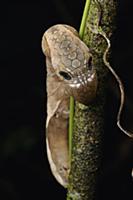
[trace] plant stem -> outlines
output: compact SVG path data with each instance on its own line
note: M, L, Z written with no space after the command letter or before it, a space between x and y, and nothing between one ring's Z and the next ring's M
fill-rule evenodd
M73 127L74 123L73 125L74 115L74 99L71 95L70 100L70 108L69 123L69 161L71 166L71 160L72 146L72 139L73 131Z
M86 21L88 14L90 6L91 0L86 0L85 6L84 9L82 18L80 27L79 31L79 35L82 40L82 38L84 33L86 22Z
M97 1L100 5L100 9L102 9L102 15L100 19L100 25L102 29L106 34L109 39L113 33L114 27L114 20L116 13L116 0L93 0L89 1L86 1L86 4L80 29L80 36L90 49L93 54L93 59L94 65L96 69L98 78L98 86L97 95L94 102L93 102L87 106L85 106L75 101L75 105L73 108L75 109L74 114L73 125L73 135L71 135L70 143L72 144L71 149L71 168L69 176L69 182L68 187L67 200L94 200L96 195L96 186L100 167L101 153L103 137L104 127L104 109L106 98L107 73L107 69L104 64L103 59L103 55L107 46L107 44L104 38L90 30L89 27L99 22L99 8L97 5Z
M70 108L69 123L69 160L71 165L71 161L72 145L72 140L74 120L74 103L75 105L74 100L74 99L71 95L70 100ZM79 31L79 35L82 40L82 38L83 36L86 23L86 21L90 5L91 0L86 0L86 1L83 14L80 27Z

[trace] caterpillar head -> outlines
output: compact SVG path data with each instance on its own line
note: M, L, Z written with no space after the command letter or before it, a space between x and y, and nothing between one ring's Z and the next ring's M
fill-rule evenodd
M90 101L92 101L96 94L97 84L97 77L95 69L93 63L93 58L91 53L89 49L80 39L76 30L73 28L67 25L56 25L54 26L53 26L45 32L43 37L42 44L43 51L47 58L51 63L55 72L55 73L58 77L59 81L61 81L66 84L65 85L66 90L69 95L73 96L76 100L83 104L87 105Z

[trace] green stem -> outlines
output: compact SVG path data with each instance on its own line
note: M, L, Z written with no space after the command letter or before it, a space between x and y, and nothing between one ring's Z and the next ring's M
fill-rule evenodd
M71 95L70 100L70 108L69 123L69 160L71 165L71 159L72 145L72 140L73 130L73 126L74 112L74 99Z
M70 100L70 108L69 123L69 160L71 164L71 159L72 143L73 128L74 114L74 99L71 95ZM83 14L80 27L79 31L79 35L82 40L82 38L83 36L86 23L86 20L88 15L88 11L90 7L91 0L86 0L86 1Z
M79 31L79 35L82 40L82 38L83 36L86 23L86 18L87 20L88 13L90 6L91 0L86 0L86 1L84 9L82 18L80 27Z

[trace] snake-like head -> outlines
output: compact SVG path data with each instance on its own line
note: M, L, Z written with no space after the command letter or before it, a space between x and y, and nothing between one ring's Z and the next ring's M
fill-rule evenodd
M65 86L67 93L72 96L78 101L83 104L88 105L89 102L93 100L96 95L97 83L97 77L95 69L93 63L93 57L89 49L80 39L78 34L76 30L70 26L66 25L55 25L48 29L44 34L42 41L42 48L44 53L51 64L53 68L55 75L57 75L59 81L62 81Z

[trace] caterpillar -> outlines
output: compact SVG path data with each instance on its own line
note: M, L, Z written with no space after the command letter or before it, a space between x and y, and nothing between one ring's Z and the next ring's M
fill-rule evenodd
M89 49L80 39L77 31L73 27L66 25L54 25L45 32L42 39L42 50L46 57L47 75L47 107L46 136L46 141L48 158L52 172L55 177L61 185L66 186L67 184L69 170L68 149L68 130L69 108L69 102L70 96L73 96L75 100L81 103L86 105L94 99L96 95L97 85L97 76L95 68L93 64L93 57Z

